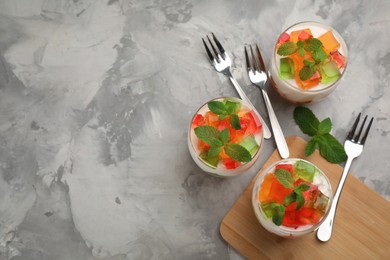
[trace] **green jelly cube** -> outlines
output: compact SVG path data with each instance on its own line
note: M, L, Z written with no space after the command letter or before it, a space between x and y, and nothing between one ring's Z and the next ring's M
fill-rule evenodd
M328 84L337 80L341 75L340 71L337 65L334 61L330 61L328 62L323 64L320 68L322 77L321 82L321 83Z
M226 100L225 102L225 106L226 106L228 112L231 113L238 113L240 111L241 107L241 103L230 100Z
M248 135L241 141L240 145L247 149L250 153L252 157L256 152L257 151L259 146L258 145L253 135Z
M337 65L334 61L329 61L321 66L321 68L324 74L329 77L334 77L339 75L340 73L340 72Z
M208 150L205 150L200 153L199 157L212 168L216 168L218 164L221 159L220 156L210 157L208 157Z
M299 159L294 165L294 177L295 179L299 179L299 178L308 182L313 182L313 179L316 172L317 171L315 167L312 165L304 161L300 161Z
M317 199L314 205L314 207L317 211L322 217L325 213L326 209L329 202L329 198L320 191L319 192L319 196L318 194Z
M293 62L290 58L286 57L287 58L281 58L280 61L280 67L279 76L284 79L292 79L294 76L294 66Z
M274 210L270 207L270 203L262 202L261 204L261 208L266 218L271 218L273 215L274 214Z

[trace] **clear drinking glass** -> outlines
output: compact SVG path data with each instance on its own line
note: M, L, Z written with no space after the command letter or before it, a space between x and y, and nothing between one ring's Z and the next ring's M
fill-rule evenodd
M253 187L252 194L252 204L256 217L263 227L270 232L282 237L291 238L298 237L309 233L317 229L325 219L329 211L333 195L331 184L325 174L315 165L305 160L296 158L289 158L274 163L263 170L258 176ZM295 201L289 205L284 197L293 192L301 184L309 186L308 190L302 192L305 199L303 206L297 210ZM278 168L289 171L294 181L294 189L285 188L276 177L275 172ZM279 213L276 204L284 204L284 216L281 226L274 223L273 216Z
M270 63L270 72L272 85L278 94L285 99L293 103L300 104L305 104L322 100L335 90L344 74L348 61L348 51L346 43L338 32L331 27L317 22L308 21L295 24L286 29L279 37L275 44ZM303 29L310 28L313 37L317 38L329 31L332 31L334 37L340 44L338 51L345 59L345 63L341 69L340 67L340 75L338 79L328 84L321 83L318 85L309 89L303 89L297 85L297 82L293 79L286 79L280 76L280 60L283 57L277 54L277 49L280 45L280 40L284 33L290 34L294 31L305 30Z
M196 112L192 118L188 130L188 145L190 153L196 164L204 171L214 176L223 177L228 177L235 176L249 169L259 157L261 148L263 141L263 134L261 121L258 113L255 108L240 99L232 97L221 97L209 101L202 105ZM233 160L225 153L225 150L221 151L216 158L212 157L211 159L207 156L210 146L200 140L195 133L195 128L202 125L207 125L215 127L219 132L228 127L230 136L228 144L238 144L245 147L250 153L251 159L247 162L241 162ZM241 129L237 130L233 129L230 122L230 115L224 117L211 112L207 104L212 101L228 102L238 104L235 114L239 117Z

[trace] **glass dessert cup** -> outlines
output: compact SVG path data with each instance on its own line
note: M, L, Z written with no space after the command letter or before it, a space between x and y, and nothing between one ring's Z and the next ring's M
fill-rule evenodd
M214 176L221 177L229 177L236 176L248 170L253 165L260 155L260 149L263 142L263 134L260 116L255 108L240 99L232 97L221 97L209 101L202 105L194 115L191 120L188 132L188 145L191 156L197 165L204 171ZM206 126L211 127L217 130L217 139L223 135L222 132L228 133L228 137L220 139L225 141L219 144L220 152L215 156L210 156L211 145L201 140L197 135L195 129L200 128ZM219 115L210 111L209 104L214 102L218 102L230 105L232 104L235 108L229 111L236 115L240 123L240 129L234 129L231 119L232 115ZM246 151L247 156L245 161L240 161L230 157L229 149L232 145L244 147Z
M335 90L344 74L348 61L348 52L346 44L338 32L331 27L317 22L302 22L293 25L285 30L279 37L274 48L270 63L270 70L272 86L280 96L292 103L299 104L306 104L323 100L326 97ZM294 41L301 40L291 34L293 32L303 31L308 28L310 30L312 35L307 37L319 39L326 43L321 47L326 52L328 56L327 60L332 61L334 60L338 66L339 71L336 79L331 82L320 79L320 83L313 87L307 88L303 88L299 86L294 78L288 78L281 76L281 72L280 68L282 55L281 57L277 52L277 50L284 41ZM330 44L329 43L328 39L331 39L332 43L337 42L339 43L339 47L332 50L332 52L326 50L325 46ZM294 74L299 72L295 67L293 73ZM288 40L284 38L290 36ZM331 37L324 37L324 35L329 36ZM305 35L301 38L304 39Z
M331 203L333 198L331 185L325 174L317 167L313 164L305 160L294 158L289 158L274 163L262 171L258 176L253 187L252 194L252 204L256 217L263 227L268 231L279 236L287 238L295 238L312 232L318 228L325 219L329 212ZM282 169L290 172L294 182L294 189L288 189L281 184L275 174L276 169ZM309 186L307 190L303 189L302 194L305 199L301 207L297 209L298 200L294 200L294 196L290 195L295 193L295 199L299 196L294 191L303 184ZM284 205L284 212L278 225L277 217L274 221L274 215L280 215L277 204Z

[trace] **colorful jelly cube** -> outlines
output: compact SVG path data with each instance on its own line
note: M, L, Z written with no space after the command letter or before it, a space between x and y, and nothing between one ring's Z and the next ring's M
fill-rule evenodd
M298 36L298 40L304 41L308 39L313 37L314 36L310 34L312 33L308 33L306 30L303 30L303 32L302 30Z
M284 32L279 38L277 43L276 45L276 49L278 49L280 45L282 45L284 43L288 42L290 39L290 35L288 33Z
M205 124L205 119L203 115L199 114L197 114L194 118L192 122L192 127L197 127Z
M253 156L256 151L257 151L259 147L254 137L255 136L251 134L247 136L240 142L240 145L247 149L250 153Z
M307 163L304 161L297 161L294 165L294 179L301 179L308 182L312 182L313 180L314 175L316 172L316 168L311 164Z
M274 174L270 174L266 176L265 177L260 192L260 201L265 202L275 202L280 204L283 203L284 197L288 195L291 191L291 189L288 189L283 186L277 179Z
M306 28L306 29L294 31L291 32L290 37L290 41L293 42L297 43L300 40L299 37L303 31L304 32L310 37L308 38L313 37L313 34L312 34L310 29L308 28Z
M290 35L287 33L285 32L279 37L278 42L278 43L282 44L289 41L290 39Z
M329 62L322 64L320 67L322 77L321 82L325 84L328 84L333 82L337 80L341 75L340 71L337 65L334 61L329 61Z
M325 52L329 54L330 53L335 51L340 47L340 43L337 40L332 32L333 31L328 31L321 36L317 38L322 42Z
M275 166L275 170L279 169L283 169L289 172L290 172L291 176L292 175L294 174L293 165L291 164L279 164Z
M331 59L336 63L339 69L344 68L346 64L346 59L339 51L335 51L330 54Z
M292 60L290 58L286 57L287 58L281 58L280 61L280 72L279 76L284 79L290 79L294 78L294 64Z

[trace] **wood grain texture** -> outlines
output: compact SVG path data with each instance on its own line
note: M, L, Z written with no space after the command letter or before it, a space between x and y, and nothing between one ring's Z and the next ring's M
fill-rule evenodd
M315 232L297 239L285 239L272 234L265 230L257 220L253 211L251 201L251 193L255 178L224 217L220 226L220 232L224 240L244 256L250 259L314 259L370 259L390 259L390 203L365 185L355 177L349 174L340 199L335 220L333 233L330 241L325 243L318 241ZM290 157L303 158L316 164L328 177L335 191L343 169L340 165L330 163L321 157L317 151L308 158L304 157L306 142L299 137L294 136L286 138L290 151ZM281 159L276 150L262 167L264 168L276 161Z

